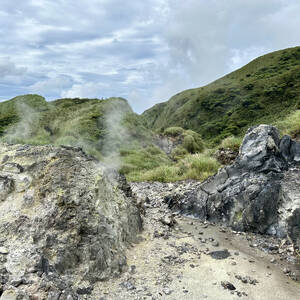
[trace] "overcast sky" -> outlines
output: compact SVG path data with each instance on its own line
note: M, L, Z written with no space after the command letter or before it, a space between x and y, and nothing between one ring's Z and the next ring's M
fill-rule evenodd
M9 99L17 95L32 93L38 93L51 100L63 97L89 97L104 98L112 96L120 96L128 99L136 112L141 112L155 103L165 101L174 94L182 90L203 85L245 64L257 56L279 49L300 45L300 0L132 0L128 1L120 0L0 0L0 100Z

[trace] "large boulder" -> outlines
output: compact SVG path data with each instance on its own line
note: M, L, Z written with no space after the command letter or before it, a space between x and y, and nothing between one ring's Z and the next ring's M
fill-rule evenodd
M261 125L250 128L245 136L237 158L233 164L219 170L217 174L204 182L195 189L181 193L170 193L165 199L171 208L204 220L221 223L240 231L249 231L272 234L281 237L288 236L299 249L300 247L300 160L300 143L292 140L286 135L281 140L277 129L268 125Z
M126 266L125 247L136 241L137 235L141 228L140 214L126 181L116 173L108 170L93 158L88 156L78 148L45 146L14 145L0 144L0 291L1 299L10 299L8 295L17 295L18 299L41 299L77 299L78 295L90 293L94 282L119 274Z

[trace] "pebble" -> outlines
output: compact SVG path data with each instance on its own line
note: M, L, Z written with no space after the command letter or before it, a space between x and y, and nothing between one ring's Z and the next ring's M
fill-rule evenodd
M0 254L1 254L5 255L9 253L9 251L4 247L0 247Z
M136 272L136 266L135 265L131 265L130 268L129 273L131 274L135 274Z
M225 259L229 257L230 255L229 251L226 249L218 251L213 251L209 253L210 256L215 259Z
M230 291L236 290L236 287L231 283L227 281L222 281L221 284L224 288L225 289L232 290Z
M172 292L173 291L168 288L164 288L163 291L165 295L170 295Z
M212 244L212 246L217 247L219 246L219 242L217 241L213 241Z

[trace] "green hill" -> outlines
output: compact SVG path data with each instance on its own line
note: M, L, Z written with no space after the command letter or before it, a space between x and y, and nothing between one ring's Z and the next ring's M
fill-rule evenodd
M177 126L196 131L208 142L213 145L218 143L227 136L243 134L250 126L261 123L274 123L280 119L284 118L290 113L300 108L300 47L296 47L278 51L259 57L240 69L229 74L217 80L206 86L184 91L172 97L169 101L155 105L142 114L147 127L161 131L169 127Z
M242 68L204 87L185 91L174 96L167 102L156 105L139 116L133 112L127 101L122 98L96 99L60 99L48 102L40 95L23 95L0 103L0 142L31 144L46 144L78 146L88 153L107 163L116 167L131 180L143 180L174 181L188 178L202 180L215 173L220 165L213 156L217 146L237 150L241 141L240 137L249 126L260 123L269 123L277 125L282 131L300 137L300 46L268 54L258 58ZM163 152L159 147L166 143L174 144L168 151Z
M12 143L49 144L79 146L83 147L86 151L99 157L107 152L113 152L122 145L130 144L134 142L146 144L150 142L151 136L150 131L143 126L138 116L134 113L125 99L119 98L111 98L103 100L95 99L60 99L52 102L48 102L42 97L38 95L25 95L16 97L8 101L0 102L0 138L4 141Z

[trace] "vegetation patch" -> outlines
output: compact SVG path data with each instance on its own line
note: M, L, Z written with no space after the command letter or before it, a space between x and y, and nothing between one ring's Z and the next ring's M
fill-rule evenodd
M213 147L221 143L224 138L231 136L242 136L249 127L260 124L272 124L300 108L300 46L275 52L259 57L242 68L223 77L204 87L184 91L174 96L168 101L154 106L143 113L144 123L149 129L162 130L167 127L190 129L200 134L205 143Z
M280 133L290 135L293 137L300 135L300 109L297 110L289 114L282 120L280 120L274 123L274 125L282 132Z
M240 137L231 136L222 140L222 141L218 147L218 149L230 149L234 151L238 151L243 139L244 138Z
M217 172L220 165L215 159L211 157L204 154L189 154L174 164L161 165L158 167L150 170L143 173L136 174L132 177L129 176L129 180L136 181L152 181L171 182L181 180L189 179L193 179L202 181L209 177Z

